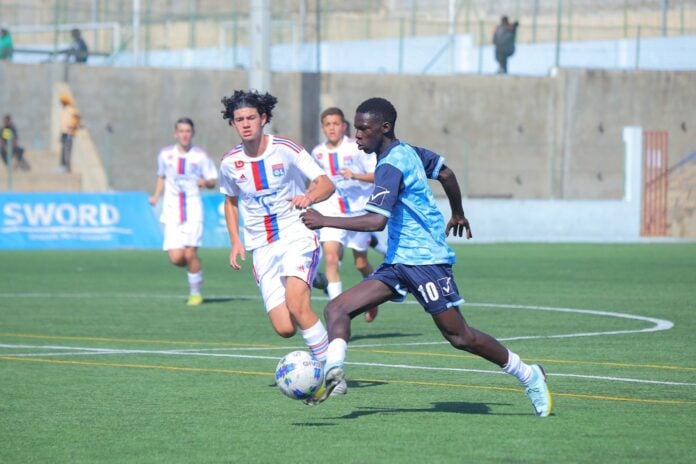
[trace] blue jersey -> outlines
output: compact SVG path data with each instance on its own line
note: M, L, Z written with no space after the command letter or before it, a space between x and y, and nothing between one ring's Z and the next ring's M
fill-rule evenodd
M433 193L428 184L428 178L436 179L445 159L437 154L425 149L412 146L395 139L385 152L378 157L374 180L375 186L365 210L387 216L389 236L385 263L413 265L454 264L455 254L445 241L445 221L437 207Z

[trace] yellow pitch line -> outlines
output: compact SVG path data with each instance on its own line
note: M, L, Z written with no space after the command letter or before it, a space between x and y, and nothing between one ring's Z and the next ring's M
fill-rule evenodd
M535 362L543 362L564 364L594 365L615 367L660 369L681 371L690 372L696 372L696 368L681 366L642 364L592 361L568 360L553 359L547 358L526 358L526 361ZM408 355L432 357L459 358L479 359L479 357L468 354L421 352L397 350L390 350L363 348L358 347L351 347L351 351L367 352L385 354Z
M216 373L233 374L268 376L274 375L267 372L249 371L225 369L213 368L198 368L141 364L119 363L105 363L81 361L61 360L38 358L23 358L8 356L0 356L0 360L15 361L20 361L67 365L91 366L102 367L119 367L145 369L153 369L169 371Z
M198 368L156 365L121 363L106 363L35 358L30 358L6 356L0 356L0 360L30 362L66 365L72 365L98 367L117 367L162 370L172 372L190 372L213 373L251 375L270 377L272 373L266 372L211 368ZM453 388L461 388L510 392L521 392L522 390L518 388L490 386L462 384L454 384L435 382L375 379L365 379L357 378L351 380L364 382L409 385L429 386ZM561 397L637 403L650 404L696 404L696 401L682 400L662 400L582 394L552 392L553 396Z
M271 348L275 347L274 345L260 344L245 344L229 342L212 342L190 341L173 341L153 339L135 339L113 338L78 336L56 336L32 334L10 333L0 333L0 336L5 336L17 338L56 340L85 341L110 342L137 343L165 344L170 345L191 345L214 346L223 346L253 348Z
M696 401L684 400L663 400L625 397L618 397L599 395L568 393L560 393L552 391L552 397L561 397L613 401L642 403L653 404L696 404ZM461 384L453 384L434 382L391 380L365 379L350 379L350 380L366 382L376 382L392 384L417 385L422 386L433 386L453 388L467 388L485 390L512 392L523 392L520 388L489 386Z

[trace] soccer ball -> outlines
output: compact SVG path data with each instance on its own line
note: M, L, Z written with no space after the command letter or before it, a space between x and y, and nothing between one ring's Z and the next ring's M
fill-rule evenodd
M307 399L311 397L322 387L324 379L323 367L321 362L312 357L308 352L298 350L289 353L280 359L276 368L275 375L276 384L282 393L292 399L299 400Z

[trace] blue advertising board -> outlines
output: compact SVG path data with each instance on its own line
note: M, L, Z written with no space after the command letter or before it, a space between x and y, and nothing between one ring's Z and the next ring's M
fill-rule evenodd
M158 210L148 203L148 195L143 192L121 192L113 193L0 193L0 249L92 249L145 248L161 249L163 238ZM203 240L203 247L229 247L229 239L224 216L224 196L220 194L204 194L203 199L205 222Z
M126 192L124 193L6 193L0 194L0 249L97 249L120 248L159 248L162 243L162 234L160 226L148 201L147 194L139 192Z
M224 194L202 194L204 213L203 247L221 247L230 248L229 234L226 225L224 213ZM243 225L243 221L240 215L240 229ZM239 234L243 238L243 232Z

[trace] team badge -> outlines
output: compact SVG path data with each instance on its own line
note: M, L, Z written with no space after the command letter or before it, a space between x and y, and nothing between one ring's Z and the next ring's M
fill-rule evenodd
M285 175L285 166L281 163L282 164L278 164L272 165L272 172L274 177L281 177Z

